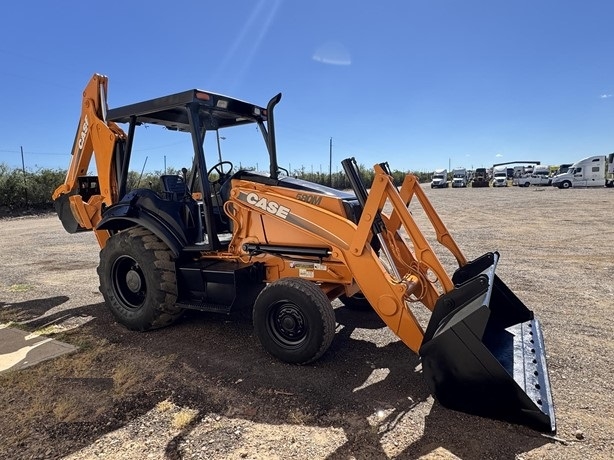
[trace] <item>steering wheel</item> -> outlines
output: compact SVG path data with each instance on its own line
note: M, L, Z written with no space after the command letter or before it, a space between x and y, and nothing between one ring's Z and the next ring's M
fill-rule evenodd
M232 171L234 167L233 163L229 161L221 161L211 167L207 172L207 179L211 185L219 184L225 181ZM214 171L218 173L218 179L213 181L209 178ZM228 172L225 172L225 166L228 166Z

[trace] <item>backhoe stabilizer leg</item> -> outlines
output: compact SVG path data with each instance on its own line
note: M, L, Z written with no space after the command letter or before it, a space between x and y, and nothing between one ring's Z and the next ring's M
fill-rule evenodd
M468 413L523 424L543 432L555 432L556 426L541 325L531 312L494 273L498 258L498 253L489 253L462 267L455 275L455 288L438 299L424 337L420 352L425 379L435 397L443 406Z

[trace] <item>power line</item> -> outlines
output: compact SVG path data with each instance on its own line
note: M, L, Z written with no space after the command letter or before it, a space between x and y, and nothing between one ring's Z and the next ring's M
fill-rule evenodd
M69 156L70 152L66 153L46 152L34 152L28 151L26 150L22 152L18 150L6 150L0 149L1 154L2 153L16 153L14 154L24 153L30 155L40 155L61 156Z

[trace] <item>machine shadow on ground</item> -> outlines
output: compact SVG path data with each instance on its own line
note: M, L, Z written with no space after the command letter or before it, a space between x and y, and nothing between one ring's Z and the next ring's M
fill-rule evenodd
M57 308L69 299L66 295L16 303L0 303L1 321L13 320L22 328L31 331L77 317L89 319L82 326L57 334L56 338L79 346L81 350L69 356L41 364L34 369L0 377L3 381L3 406L10 407L9 414L32 414L31 418L15 417L19 425L9 434L7 426L2 426L0 435L22 453L22 458L52 450L60 457L80 450L107 433L125 426L166 400L198 411L199 416L167 444L165 458L181 458L180 441L188 437L205 415L214 413L274 426L294 423L323 428L343 428L346 439L328 458L346 458L362 454L366 458L388 458L381 441L392 430L423 428L423 434L411 433L411 440L398 455L402 458L417 458L441 447L464 459L498 458L491 445L481 440L497 440L496 452L505 452L504 458L539 447L548 441L528 429L447 410L431 399L421 374L419 358L400 341L387 339L385 324L372 312L356 312L343 307L336 308L337 334L328 352L316 363L306 366L289 365L273 359L262 350L248 320L189 311L173 326L146 333L133 332L116 323L103 302L62 310ZM19 398L20 393L38 388L40 398L48 398L48 404L35 408L37 398ZM70 396L71 409L63 418L54 402L66 400ZM20 433L36 432L36 443L29 442ZM379 410L383 414L374 426L373 417ZM302 413L299 423L288 415ZM130 376L117 377L128 369Z

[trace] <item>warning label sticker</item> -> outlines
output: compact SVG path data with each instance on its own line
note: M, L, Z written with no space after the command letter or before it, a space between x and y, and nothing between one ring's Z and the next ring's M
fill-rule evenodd
M290 261L290 267L293 268L298 269L300 277L309 278L314 278L315 274L315 270L319 270L326 271L327 267L323 264L310 262L298 261Z
M302 277L309 278L313 278L314 276L314 272L313 270L300 268L299 271L299 276Z

